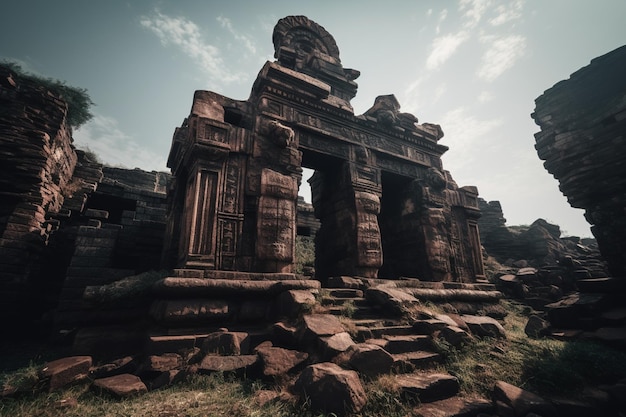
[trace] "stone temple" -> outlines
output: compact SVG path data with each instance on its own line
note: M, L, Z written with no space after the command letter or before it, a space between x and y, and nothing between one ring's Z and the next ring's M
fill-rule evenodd
M399 103L393 95L380 95L364 115L355 115L349 100L356 96L359 71L343 67L335 40L323 27L303 16L289 16L278 21L273 33L276 62L266 62L261 70L246 101L234 100L211 91L195 91L189 117L175 130L168 162L174 176L169 189L168 220L164 248L165 267L182 270L205 270L205 277L232 276L216 272L294 274L298 189L301 184L303 167L316 170L310 181L315 216L322 223L315 239L316 278L323 282L329 277L347 275L374 278L418 277L422 280L472 282L484 274L477 221L480 215L476 187L458 187L442 165L441 156L448 148L438 143L444 134L439 125L419 122L414 115L401 112Z

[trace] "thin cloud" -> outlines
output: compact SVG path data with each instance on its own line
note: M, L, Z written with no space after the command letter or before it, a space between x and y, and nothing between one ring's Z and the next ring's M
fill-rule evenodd
M230 19L222 16L217 17L218 22L232 34L234 38L244 46L247 50L253 54L256 54L256 48L254 42L247 36L242 34L235 30Z
M517 0L507 4L503 5L499 5L495 10L497 14L496 17L492 18L489 23L494 26L499 26L522 17L522 12L524 4L524 0Z
M482 104L492 101L494 98L494 94L488 91L483 91L479 94L478 98L478 102Z
M441 30L441 24L446 20L448 12L447 9L443 9L445 10L442 10L439 16L439 17L436 28L436 34L439 34Z
M489 82L494 80L507 70L511 68L525 53L526 47L526 37L519 35L511 35L502 37L490 36L482 36L481 43L488 44L488 48L481 58L481 63L477 73L480 78Z
M465 22L464 23L464 28L469 29L476 27L484 15L488 10L492 0L460 0L459 5L459 10L464 13Z
M150 170L162 171L166 170L166 159L161 155L153 152L148 148L139 146L133 137L129 136L119 128L117 120L103 115L95 114L93 119L73 132L77 147L83 149L87 148L95 153L104 163L127 168L133 168L138 167L145 170Z
M240 72L232 72L227 69L221 56L220 50L215 46L207 43L203 40L200 28L193 22L182 17L171 17L156 11L151 17L143 16L140 21L141 25L156 34L164 46L174 45L198 64L209 76L212 80L226 83L231 82L244 81L247 77Z
M442 65L455 53L459 46L469 39L469 33L465 31L461 31L455 34L448 34L434 39L432 45L432 50L427 59L426 66L428 70L436 70Z
M482 120L470 113L466 107L460 107L445 113L439 122L443 128L445 135L443 141L452 149L446 155L446 160L453 166L457 168L472 164L472 161L468 159L468 155L476 154L472 151L481 147L480 142L486 143L485 138L487 134L503 124L502 120L498 118Z

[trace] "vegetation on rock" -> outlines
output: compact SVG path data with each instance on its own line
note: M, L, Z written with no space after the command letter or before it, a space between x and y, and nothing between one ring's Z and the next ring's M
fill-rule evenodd
M32 74L25 71L19 64L9 61L2 61L0 65L7 67L21 78L37 83L65 101L68 106L67 117L67 121L70 126L74 128L78 128L93 118L91 111L91 107L95 104L91 99L86 89L67 85L64 81Z

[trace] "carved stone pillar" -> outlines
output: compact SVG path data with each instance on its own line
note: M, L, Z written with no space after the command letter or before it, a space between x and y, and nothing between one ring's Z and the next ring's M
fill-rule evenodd
M261 194L258 205L256 252L260 272L280 272L287 273L292 272L292 266L294 262L296 228L296 210L298 187L297 180L288 175L284 175L266 168L261 173Z
M365 277L377 277L379 268L382 264L382 249L378 217L380 210L380 197L375 192L363 190L355 179L355 165L347 162L336 172L316 172L310 181L316 217L320 218L321 226L316 236L316 276L322 280L332 276L345 275L353 275Z

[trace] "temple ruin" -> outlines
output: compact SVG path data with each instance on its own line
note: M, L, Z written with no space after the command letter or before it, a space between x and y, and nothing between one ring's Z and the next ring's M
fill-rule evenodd
M310 180L314 212L322 225L316 235L316 278L323 282L333 276L349 275L370 278L418 277L423 280L470 282L483 275L482 259L477 221L480 215L475 187L458 187L448 172L443 170L441 156L448 148L438 143L444 134L438 125L419 122L414 115L401 112L399 103L393 95L381 95L364 115L355 115L349 100L356 96L359 71L342 67L336 40L322 27L303 16L290 16L280 20L272 33L276 61L266 63L261 70L246 101L233 100L211 91L195 91L190 114L174 134L168 162L174 177L171 185L164 257L167 267L185 270L206 270L205 276L218 276L213 271L236 271L247 273L294 274L297 201L303 166L316 171Z

